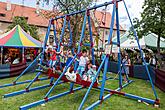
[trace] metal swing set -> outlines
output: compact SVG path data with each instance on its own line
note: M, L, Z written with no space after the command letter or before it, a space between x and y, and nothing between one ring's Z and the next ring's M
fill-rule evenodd
M28 86L23 90L18 91L10 93L4 95L4 98L10 97L37 90L43 89L47 87L51 87L43 99L26 105L20 107L20 110L26 110L35 106L43 104L68 94L73 93L77 91L82 89L87 88L86 94L84 96L80 105L79 106L78 110L82 110L86 100L92 88L94 88L98 89L100 93L99 98L98 100L91 105L84 109L86 110L90 110L97 106L110 97L115 94L121 95L131 99L140 100L147 103L155 105L159 105L161 103L160 102L153 83L145 60L143 56L143 53L140 46L136 31L134 29L126 4L124 0L114 0L98 5L96 5L93 7L69 14L64 15L62 16L58 16L55 18L50 19L43 47L43 51L42 52L34 61L34 62L25 69L20 76L19 76L14 80L12 84L7 84L0 86L0 88L22 84L30 82ZM91 50L92 60L92 64L95 65L94 49L93 45L92 29L91 24L90 11L104 6L106 7L111 4L113 4L113 8L111 21L110 28L110 34L109 34L107 47L111 46L113 43L113 45L117 45L118 51L118 65L119 87L114 90L107 88L105 88L105 84L107 79L107 71L109 59L109 57L111 53L110 51L106 52L106 54L98 68L98 69L94 78L91 82L85 81L79 78L79 80L76 79L76 82L71 81L67 80L65 74L76 59L78 55L81 51L81 47L84 45L86 46L90 46ZM132 27L133 29L134 35L137 41L141 56L145 66L153 92L154 92L155 100L146 98L139 96L123 92L122 91L123 88L127 86L133 82L131 79L127 83L123 84L123 80L121 72L121 58L120 41L119 20L118 7L118 3L120 2L123 1L126 11ZM57 75L53 75L53 73L49 71L48 77L39 79L39 77L42 73L42 71L38 72L34 78L35 79L21 82L17 82L18 80L38 58L42 58L41 59L39 63L41 66L44 56L44 54L46 47L51 28L52 26L54 31L55 43L58 44L57 47L57 52L59 52L62 45L66 25L68 24L68 29L70 33L70 42L68 46L72 45L72 32L70 22L70 17L80 13L85 13L82 28L81 34L78 45L78 49L76 55L74 52L74 48L72 48L73 58L69 63L67 66L65 66L61 74ZM68 82L70 82L70 88L68 91L60 93L56 95L50 96L50 94L55 88L58 84L62 84ZM60 35L60 39L58 40L56 33L56 26L54 22L58 20L59 19L64 19L64 21L61 34ZM30 88L33 83L38 80L44 80L49 79L50 77L50 83L45 85L36 87ZM83 44L82 42L85 37L86 23L88 21L90 40L90 44ZM112 38L114 22L116 19L117 35L117 42L112 42ZM102 68L103 68L103 74L100 86L99 85L96 81L99 75ZM74 71L76 71L78 64L77 60L75 64L74 62ZM77 84L81 86L79 86L74 88L74 84ZM105 95L104 94L105 92L109 92L109 94ZM39 65L38 70L41 70L41 67ZM56 78L55 82L54 78Z

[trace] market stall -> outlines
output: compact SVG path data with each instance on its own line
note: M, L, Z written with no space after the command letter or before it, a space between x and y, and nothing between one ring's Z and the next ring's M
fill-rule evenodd
M20 67L20 68L16 66L21 64L22 65L26 65L26 61L27 57L26 57L29 53L31 56L31 62L38 54L38 50L41 49L42 45L43 44L39 41L35 39L24 31L19 25L16 25L15 27L6 33L0 36L0 46L1 50L0 55L0 69L4 71L0 71L0 79L2 75L3 76L8 76L7 74L5 75L5 72L11 74L12 71L18 72L16 73L18 74L22 72L26 66ZM19 69L20 72L16 71L17 70L12 68L16 68ZM6 65L6 68L3 66ZM9 69L7 69L7 68L11 68ZM1 68L2 66L3 68ZM14 75L16 75L15 73ZM20 69L21 67L21 70Z

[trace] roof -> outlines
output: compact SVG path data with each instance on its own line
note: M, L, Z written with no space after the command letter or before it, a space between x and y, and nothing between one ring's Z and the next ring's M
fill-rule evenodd
M110 26L111 20L112 17L110 12L98 11L99 10L95 11L95 17L96 17L98 22L100 23L100 27L103 28L108 28L109 30ZM116 19L114 22L114 29L117 29L116 24ZM121 31L126 31L124 28L123 29L121 25L120 28ZM104 21L105 20L105 25L101 22ZM105 19L105 14L106 14L106 18Z
M145 42L148 47L157 48L157 42L158 36L156 34L152 33L151 33L146 36L144 36L144 38ZM160 40L160 48L165 48L165 39L161 37Z
M44 17L37 14L36 12L36 8L29 7L13 4L11 4L11 8L10 12L9 10L6 10L6 5L8 4L4 2L0 2L0 12L1 14L5 14L4 18L3 16L0 16L0 21L8 22L12 22L13 17L16 16L23 16L28 18L27 20L28 24L40 26L46 27L48 26L48 22L49 20ZM48 12L50 11L41 10L44 14L44 12Z
M139 49L138 45L137 40L134 39L136 38L128 38L127 40L122 43L121 44L121 48L126 48L133 49L136 48L134 49ZM144 38L140 39L139 38L139 43L141 48L144 49L146 46L144 39Z
M36 13L36 8L29 7L20 5L12 4L11 5L11 10L9 11L6 10L7 3L3 2L0 2L0 12L1 14L5 14L5 16L4 17L0 16L0 21L8 22L12 22L13 17L16 16L23 16L28 18L27 20L28 24L39 26L47 27L48 25L49 20L43 16ZM101 22L102 18L102 15L106 12L101 11L97 11L96 9L95 14L95 16L99 23L100 21L101 25L99 26L102 28L110 28L111 18L111 13L107 12L106 13L106 18L105 27ZM50 15L51 11L45 10L41 10L41 13L44 13ZM124 30L126 29L123 29L120 25L120 30L126 31ZM114 28L115 30L116 28L116 23L115 21Z
M37 40L32 37L28 34L18 25L15 26L15 27L6 33L0 36L0 46L4 46L15 47L40 47L42 46L40 41Z
M156 34L152 33L151 33L147 35L142 37L143 38L139 39L139 43L141 47L142 48L149 47L153 48L157 48L157 40L158 36ZM138 48L138 46L137 41L136 41L134 36L131 36L131 38L128 38L129 34L129 32L124 33L126 34L120 36L121 47L124 48ZM160 48L163 48L161 49L165 48L165 39L161 37L160 40ZM113 37L115 38L111 39L115 42L117 42L117 37ZM133 38L135 39L130 39ZM116 47L115 45L114 47Z

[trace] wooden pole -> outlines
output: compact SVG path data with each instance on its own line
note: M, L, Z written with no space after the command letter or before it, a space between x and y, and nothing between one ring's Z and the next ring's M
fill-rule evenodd
M24 46L22 49L22 61L24 64L25 59L24 54Z
M1 65L3 61L3 47L1 47Z

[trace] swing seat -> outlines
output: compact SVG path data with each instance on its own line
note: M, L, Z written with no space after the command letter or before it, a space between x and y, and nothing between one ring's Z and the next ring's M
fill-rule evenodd
M61 72L55 71L55 74L51 68L49 68L47 72L47 73L49 77L53 77L57 79L60 77ZM61 80L65 82L71 82L66 78L65 74L64 76L62 76Z
M91 83L91 82L83 80L79 74L76 74L76 81L74 82L72 81L67 79L66 76L67 75L62 76L61 80L65 82L72 82L76 84L81 85L84 87L89 87ZM58 77L59 79L59 77L61 73L62 72L57 72L57 70L54 74L53 71L53 70L49 68L47 72L47 73L49 77L53 77L57 79ZM94 88L98 87L98 83L96 81L93 86Z
M91 83L92 82L83 80L79 74L76 74L76 82L74 83L81 85L85 87L89 87ZM98 83L96 81L93 85L94 88L97 88L98 87Z

